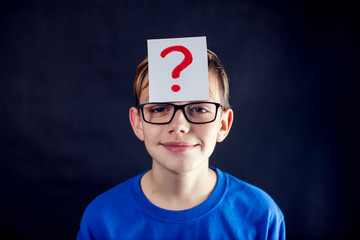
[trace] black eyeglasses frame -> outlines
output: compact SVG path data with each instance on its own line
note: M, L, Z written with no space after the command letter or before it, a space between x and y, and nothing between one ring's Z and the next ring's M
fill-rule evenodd
M141 110L143 120L147 123L160 125L169 124L173 119L177 111L178 110L182 110L183 114L188 122L192 123L193 124L205 124L210 123L215 121L217 117L218 109L220 108L224 109L224 108L220 103L212 102L195 102L179 105L170 103L162 102L151 102L147 103L139 104L137 108ZM144 114L143 107L149 104L165 104L170 105L174 107L174 111L172 116L168 122L160 123L156 123L150 122L146 120ZM189 119L186 113L185 108L186 106L194 104L200 104L203 103L210 103L215 105L216 106L216 110L214 119L210 121L204 122L194 122Z

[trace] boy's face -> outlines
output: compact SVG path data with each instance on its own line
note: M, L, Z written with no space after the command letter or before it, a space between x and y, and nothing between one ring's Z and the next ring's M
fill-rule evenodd
M146 123L143 119L138 109L134 107L130 109L130 121L134 131L138 138L144 142L147 150L153 159L153 164L166 169L172 172L181 173L188 172L196 169L201 166L208 165L209 158L213 151L217 142L223 141L227 135L231 127L233 117L233 113L231 109L224 110L219 108L215 121L210 123L202 124L194 124L187 121L182 111L178 110L170 123L161 125ZM218 86L218 82L213 75L209 71L209 88L210 102L220 103L220 92ZM149 96L149 89L147 87L142 90L140 98L140 104L148 102ZM173 104L185 104L190 102L177 102ZM146 78L144 82L148 82Z

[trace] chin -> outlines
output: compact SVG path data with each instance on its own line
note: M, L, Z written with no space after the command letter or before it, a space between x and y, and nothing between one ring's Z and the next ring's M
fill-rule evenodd
M159 165L171 172L180 174L181 173L186 173L191 172L206 164L206 168L208 168L208 163L207 165L205 161L195 161L197 160L187 158L187 159L182 158L178 158L174 157L176 158L168 158L167 162L162 162L154 160Z

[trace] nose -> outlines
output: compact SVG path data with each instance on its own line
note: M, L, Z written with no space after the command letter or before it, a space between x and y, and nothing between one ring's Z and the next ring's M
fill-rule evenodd
M169 124L168 126L169 130L169 132L182 133L186 133L189 131L190 123L187 121L183 112L181 109L178 109L175 113L175 114L172 120Z

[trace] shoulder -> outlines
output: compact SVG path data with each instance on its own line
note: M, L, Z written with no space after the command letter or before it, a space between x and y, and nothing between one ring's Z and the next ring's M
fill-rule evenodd
M270 195L263 190L251 184L245 182L229 174L222 172L226 182L225 192L221 201L220 208L223 215L229 217L228 221L233 223L238 226L237 223L242 223L243 230L251 235L256 233L259 238L274 239L285 239L285 225L284 216L278 205L275 202Z
M103 193L94 199L86 208L81 219L80 228L77 236L77 240L90 239L107 239L108 237L107 225L111 224L114 218L113 214L113 209L118 209L119 212L123 208L116 208L117 204L123 205L125 201L129 198L129 185L133 179L130 179L114 187Z
M128 220L133 218L137 208L133 200L133 196L131 192L131 189L141 177L141 175L129 179L124 182L119 184L96 197L86 208L83 214L77 239L109 239L109 234L111 235L118 225L126 225Z
M226 186L226 191L224 195L224 201L231 203L238 207L243 209L247 209L248 213L259 215L268 215L283 219L283 214L278 206L270 195L260 188L248 183L233 176L227 173L222 172L227 181Z
M103 217L108 217L114 214L114 209L117 209L119 211L125 211L127 206L131 205L133 203L130 189L132 185L140 176L136 176L125 181L115 186L101 194L91 201L89 205L87 206L83 215L83 218L93 219L94 220Z

